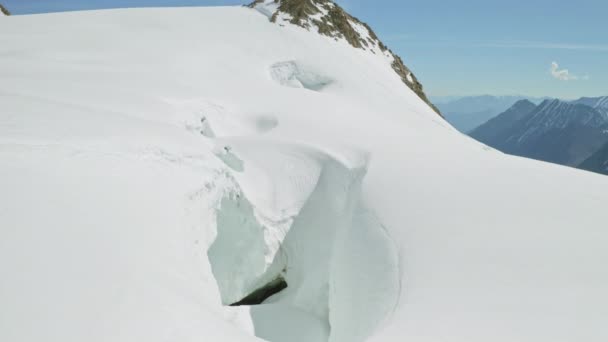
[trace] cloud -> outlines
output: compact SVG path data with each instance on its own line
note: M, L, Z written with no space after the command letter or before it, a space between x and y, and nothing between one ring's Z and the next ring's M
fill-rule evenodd
M578 76L574 75L575 74L570 73L568 69L559 69L559 64L555 61L551 63L550 71L552 76L556 79L563 81L567 81L578 80ZM588 79L588 76L586 76L586 79Z

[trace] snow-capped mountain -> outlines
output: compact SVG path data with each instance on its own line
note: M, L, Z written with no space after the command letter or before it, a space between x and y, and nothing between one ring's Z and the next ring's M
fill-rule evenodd
M603 96L605 97L584 97L575 101L571 102L577 104L581 104L589 106L605 114L606 115L608 115L608 96Z
M608 141L608 114L586 105L575 102L571 103L558 100L546 100L536 107L531 102L518 102L514 107L471 132L471 137L507 153L572 166L577 166Z
M512 135L514 130L520 121L524 119L536 108L535 104L528 100L519 100L503 113L487 121L487 122L471 132L470 135L476 139L485 143L489 144L495 148L501 150L506 147L506 144Z
M345 38L334 38L287 22L273 23L255 7L128 9L17 16L0 22L0 341L206 341L281 342L440 341L603 342L608 340L605 318L608 314L607 232L601 229L608 197L608 178L587 172L505 155L462 135L441 118L395 72L385 55L355 47Z
M9 16L10 14L10 13L1 3L0 5L0 16Z
M403 62L401 58L390 50L376 35L369 25L350 15L337 4L330 0L255 0L248 6L258 10L267 16L271 22L281 25L290 24L296 25L309 30L313 30L321 34L338 40L343 39L356 48L365 50L382 57L388 62L404 83L439 114L439 110L430 101L424 91L423 87L414 74Z
M538 104L545 99L522 97L524 96L499 96L483 95L481 96L468 96L455 99L449 99L446 101L436 101L437 106L448 122L463 133L468 133L493 118L504 112L511 107L517 102L526 99Z

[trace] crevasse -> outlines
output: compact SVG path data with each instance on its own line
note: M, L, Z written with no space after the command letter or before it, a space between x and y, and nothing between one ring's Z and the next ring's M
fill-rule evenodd
M396 303L399 291L399 268L396 248L375 215L361 203L361 187L367 168L366 162L355 163L343 162L322 151L298 145L291 145L276 151L265 151L275 157L282 155L289 161L296 154L304 164L319 172L298 176L286 175L287 179L279 180L296 184L304 197L301 206L293 216L273 219L281 224L274 225L267 210L257 208L242 189L251 186L246 176L248 165L258 168L265 163L258 156L267 154L245 152L240 155L238 145L234 152L243 162L243 171L235 175L234 190L227 192L219 204L217 214L217 238L207 252L225 305L235 303L280 278L285 280L287 288L269 298L262 305L251 308L251 315L257 336L270 341L364 341L390 312ZM268 236L280 237L275 245ZM266 149L267 145L261 145L257 148ZM268 322L284 322L276 325Z

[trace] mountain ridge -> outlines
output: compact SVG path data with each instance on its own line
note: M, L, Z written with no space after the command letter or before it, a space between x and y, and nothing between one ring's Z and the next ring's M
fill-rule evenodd
M474 96L468 96L453 98L442 101L435 100L435 102L447 121L457 129L463 133L468 134L481 125L512 107L517 101L525 99L530 100L536 104L540 103L544 99L518 95L496 96L490 95L478 95Z
M470 135L474 138L505 153L517 155L564 165L577 166L608 141L608 135L604 132L608 126L608 116L604 113L589 106L575 101L570 102L554 99L544 101L537 106L530 103L525 103L525 110L521 110L523 104L521 101L508 110L474 130Z
M603 96L601 97L583 97L577 100L573 101L572 102L572 103L581 104L587 105L595 109L608 116L608 96Z
M528 100L520 100L505 112L491 119L484 124L472 131L470 135L476 139L500 150L505 147L503 145L495 144L488 143L494 140L491 139L500 139L505 141L509 138L510 132L519 120L523 118L536 108L535 104Z
M289 23L309 30L314 29L320 34L336 39L343 39L355 48L371 51L372 53L385 56L389 61L392 68L406 85L413 91L438 114L442 116L440 109L433 104L426 94L422 85L414 74L404 63L401 57L388 48L378 37L369 25L346 12L341 6L330 0L256 0L245 6L258 10L269 17L270 21L274 23Z
M11 14L9 10L1 4L0 5L0 12L7 16L10 16Z

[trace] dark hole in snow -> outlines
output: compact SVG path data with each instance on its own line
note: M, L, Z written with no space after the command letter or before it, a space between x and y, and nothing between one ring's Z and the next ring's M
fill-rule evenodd
M241 300L237 302L230 305L231 306L244 306L257 305L262 304L265 300L274 295L282 291L288 287L287 283L283 277L279 277L274 280L270 282L262 287L254 291L250 294Z

